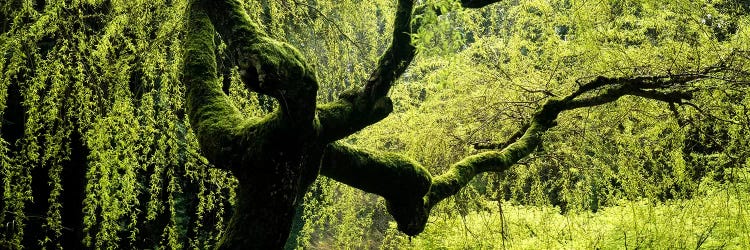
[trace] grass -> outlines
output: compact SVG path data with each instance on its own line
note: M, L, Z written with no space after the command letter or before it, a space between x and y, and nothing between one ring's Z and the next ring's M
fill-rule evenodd
M750 195L750 188L745 185L734 184L729 186L706 188L701 196L687 200L674 200L661 203L655 203L643 200L629 201L623 200L618 205L605 208L596 213L585 211L575 211L562 215L553 207L516 206L504 203L502 216L496 203L489 206L495 209L482 212L473 212L464 217L458 216L433 216L424 233L412 239L396 234L386 240L383 248L414 249L750 249L750 222L748 218Z

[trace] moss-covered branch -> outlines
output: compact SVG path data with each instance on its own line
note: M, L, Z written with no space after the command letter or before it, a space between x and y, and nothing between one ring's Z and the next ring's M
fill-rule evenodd
M319 106L318 110L321 126L321 140L325 142L332 142L343 138L383 119L389 115L392 110L392 102L387 96L392 85L406 70L416 55L416 48L412 43L412 35L422 25L421 18L416 21L412 17L426 11L428 5L415 6L415 0L399 0L395 16L392 42L388 48L381 56L374 71L373 71L362 89L354 89L344 94L335 102ZM464 0L461 5L467 8L480 8L486 6L490 1L468 1Z
M412 17L415 11L415 0L399 0L395 17L392 43L379 60L376 68L372 73L365 86L362 95L365 99L374 102L380 98L386 96L392 85L408 67L415 55L417 48L413 46L411 37L414 31L418 30L421 25L421 21L413 22ZM481 8L493 3L500 1L498 0L461 0L462 7L467 8ZM416 9L417 12L424 11L424 5Z
M417 162L401 155L393 153L372 151L361 149L341 143L332 143L326 148L322 163L321 174L346 184L356 185L358 189L380 195L389 200L404 200L423 197L429 189L432 178L429 172ZM409 183L410 189L402 189L402 183Z
M240 1L236 0L224 0L220 1L198 0L193 8L204 9L220 35L227 44L230 61L238 67L241 78L246 87L256 92L274 97L279 101L284 114L291 118L295 124L309 124L315 113L316 97L318 86L315 72L298 50L286 43L272 39L266 34L254 23L250 19L245 12Z
M650 99L668 102L677 102L692 98L690 92L669 89L673 87L683 87L686 83L705 78L701 76L689 75L670 75L668 76L650 76L627 78L615 78L599 77L588 83L583 85L576 91L562 99L550 99L534 114L531 124L525 130L523 136L500 151L489 151L467 157L455 164L445 173L435 177L425 204L429 209L440 201L455 194L475 176L480 173L487 172L502 172L534 151L540 143L543 133L556 125L555 121L561 112L578 108L595 106L615 101L621 97L627 95L639 96ZM606 86L610 88L600 89Z
M406 70L414 58L417 49L412 43L412 34L423 24L418 19L415 23L412 17L426 11L427 5L415 6L415 0L399 0L395 16L392 42L388 48L381 56L374 71L373 71L362 89L355 89L345 94L335 102L320 106L317 111L320 118L321 128L321 140L325 142L332 142L345 137L381 120L389 115L392 110L392 102L387 96L392 85ZM461 0L462 6L466 8L480 8L498 1L496 0Z
M414 6L414 0L399 0L395 17L392 43L379 60L376 68L372 73L365 86L361 97L366 101L373 102L382 97L386 96L394 81L404 72L415 56L416 49L411 43L411 37L413 30L411 23Z
M533 152L540 145L543 134L556 125L556 120L561 112L578 108L595 106L614 101L625 95L632 95L660 101L675 102L691 98L690 93L673 89L684 89L687 83L704 78L682 75L616 78L599 77L581 86L578 90L563 98L550 99L534 113L530 124L524 127L518 132L521 136L513 136L502 150L489 151L469 156L454 164L443 174L433 177L426 173L421 165L401 156L361 150L338 144L332 144L327 150L323 161L322 174L362 190L378 194L386 198L389 205L389 210L399 225L400 230L409 235L419 234L424 228L430 210L441 201L457 193L477 175L484 172L503 172ZM421 196L425 189L424 182L431 180L427 193Z
M190 12L188 23L188 29L185 47L186 47L184 71L182 81L187 85L187 109L191 124L197 135L205 157L212 161L218 166L228 166L224 160L222 151L226 144L234 139L230 137L232 131L242 122L241 115L221 90L216 75L216 59L215 54L216 46L214 37L215 33L207 14L199 9L193 8Z
M317 111L321 127L319 139L323 143L330 143L350 135L364 128L381 120L389 115L393 109L392 101L387 97L382 97L371 104L357 101L359 91L353 90L341 95L337 101L317 106Z
M432 180L430 173L417 162L401 155L392 153L371 151L360 149L340 143L332 143L326 149L322 161L321 174L328 177L356 188L382 196L386 199L389 213L393 215L397 222L400 230L410 235L416 235L422 231L426 222L428 212L423 205L423 198L429 190Z
M373 71L362 89L354 89L344 94L335 102L323 105L318 108L321 126L321 140L325 142L332 142L347 136L381 120L389 115L392 110L392 104L387 95L392 85L404 72L415 56L416 49L412 44L411 36L413 29L411 21L414 8L414 0L399 0L395 16L392 42L388 48L381 56L374 71Z

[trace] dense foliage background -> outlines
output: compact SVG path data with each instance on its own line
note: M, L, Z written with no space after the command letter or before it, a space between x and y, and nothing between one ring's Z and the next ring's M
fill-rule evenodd
M750 3L743 0L658 1L514 0L495 4L479 10L462 10L454 0L417 1L435 5L445 14L439 16L429 11L420 16L426 24L415 37L419 55L391 93L396 109L387 119L345 140L358 146L403 153L439 173L464 156L481 151L475 145L504 140L528 122L532 112L548 97L569 94L580 82L601 75L614 77L687 72L724 62L739 70L712 82L689 104L673 105L631 97L593 108L566 112L558 119L559 125L546 134L543 147L507 173L481 175L459 194L434 209L425 232L411 240L397 231L380 198L320 177L306 196L287 247L324 248L522 248L746 248L750 247L750 221L747 214L750 198L750 93L748 83L750 40ZM216 243L231 212L236 182L227 172L208 168L184 114L184 87L180 82L186 1L159 0L139 1L49 1L11 0L0 3L0 184L0 248L162 248L208 248ZM389 41L395 1L246 0L247 13L272 36L295 45L316 66L320 85L319 102L328 102L350 87L361 86ZM248 92L234 79L228 79L230 96L248 116L268 113L276 107L273 99Z

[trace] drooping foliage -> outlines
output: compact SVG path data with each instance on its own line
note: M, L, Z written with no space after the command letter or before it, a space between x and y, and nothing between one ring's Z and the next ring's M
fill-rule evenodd
M83 246L102 248L149 248L159 246L178 248L205 248L215 244L223 230L233 203L235 180L226 172L210 169L199 151L184 110L184 86L180 82L187 1L13 1L2 2L0 104L2 118L1 142L2 184L0 246L9 248L61 247L77 249ZM247 1L245 7L249 14L269 35L294 44L321 69L318 76L326 85L319 98L330 101L340 91L365 77L364 70L371 67L384 47L393 8L390 3L378 2L364 5L352 2L333 5L327 2L303 1L284 3L277 1ZM226 79L226 90L239 108L249 116L267 113L275 108L274 99L250 93L234 78ZM356 12L368 13L370 23L359 23L357 16L341 14Z
M113 248L209 248L217 243L230 215L237 181L226 172L209 168L185 114L184 86L181 81L187 1L162 0L152 1L48 1L12 0L0 3L0 185L0 248L80 247ZM436 6L417 16L424 24L413 37L419 55L392 91L395 112L388 119L345 140L362 147L399 152L428 167L433 174L441 173L466 156L482 151L481 147L505 140L529 123L533 113L550 97L564 96L593 76L623 77L691 72L725 62L734 69L745 70L750 36L749 5L743 1L530 1L501 2L478 10L463 10L456 1L426 1ZM663 201L704 196L708 186L746 181L750 148L747 77L739 72L703 82L691 103L670 104L628 97L600 107L565 112L543 139L543 147L505 173L480 175L454 198L433 210L434 224L494 209L501 204L552 205L563 211L598 211L631 200ZM271 37L292 44L314 65L320 86L318 101L332 101L342 92L365 81L390 39L396 1L245 0L246 13ZM307 194L289 246L370 248L408 245L408 240L390 224L385 201L322 177ZM234 72L225 81L225 91L246 116L268 114L278 106L272 98L247 91ZM440 239L438 230L428 230L421 239ZM746 226L744 238L728 245L748 245ZM747 222L728 215L719 225L731 220Z

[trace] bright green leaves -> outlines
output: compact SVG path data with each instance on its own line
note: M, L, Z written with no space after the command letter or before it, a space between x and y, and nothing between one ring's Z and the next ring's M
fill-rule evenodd
M437 0L433 1L428 1L416 7L417 11L412 19L412 25L418 25L418 29L412 35L413 43L419 54L431 55L438 54L445 54L455 52L466 47L467 40L474 36L471 24L465 25L464 23L468 21L471 15L462 9L459 1L445 0Z
M2 23L4 33L0 35L0 94L1 112L6 112L8 86L13 83L20 87L25 129L16 149L3 140L2 147L3 198L1 246L16 249L23 243L28 247L56 247L54 243L75 249L83 246L71 229L81 233L84 229L75 222L83 223L87 231L89 247L152 248L157 245L185 246L188 225L200 224L184 211L194 200L201 206L202 219L214 220L223 218L225 210L223 205L208 205L194 196L199 192L226 202L232 181L225 176L210 175L204 159L197 153L195 138L189 137L184 112L183 88L179 82L182 47L180 39L187 1L91 1L68 3L52 0L41 13L32 12L30 1L10 1L11 5L23 2L24 8L13 9L12 23ZM210 245L221 226L211 225L191 235L203 245ZM77 212L69 208L82 206L84 201L76 201L78 189L85 192L85 208ZM83 134L85 146L74 142L75 134ZM82 163L72 158L83 153ZM199 184L188 180L205 179ZM89 185L77 187L77 182ZM171 198L178 202L165 202Z
M184 86L181 82L186 1L48 1L42 10L39 1L11 1L0 3L0 114L8 113L9 86L18 84L23 102L25 131L18 142L0 140L0 169L3 205L0 215L0 247L18 248L26 237L33 247L50 245L66 236L65 211L68 186L64 171L86 167L87 181L84 217L91 247L158 248L208 248L217 242L234 198L235 180L225 172L209 169L184 114ZM568 94L579 85L575 81L596 75L619 76L690 72L724 61L738 69L747 70L747 59L729 60L728 55L750 50L750 22L747 2L735 0L703 1L598 1L550 0L504 1L479 10L463 10L457 1L437 0L424 3L431 7L413 19L423 25L412 38L420 54L391 94L395 112L388 119L346 140L360 146L402 153L429 167L437 175L465 156L479 152L472 144L503 141L528 122L531 114L546 98ZM461 194L476 199L503 197L522 204L552 204L569 211L608 211L603 207L618 204L620 198L685 198L726 182L746 178L742 168L750 163L747 76L726 74L730 82L707 81L695 86L712 90L696 94L695 101L704 111L678 104L676 116L663 104L629 97L603 107L562 113L558 127L546 135L542 148L501 177L485 176L468 184L474 189ZM243 1L249 16L269 35L293 45L312 64L320 82L319 101L331 101L351 86L361 86L389 42L395 8L394 1L306 1ZM399 242L383 202L370 195L363 199L357 192L322 180L307 197L303 242L318 246L369 248ZM267 96L250 93L240 84L234 71L228 96L245 117L269 114L278 104ZM88 165L70 165L71 151L80 149L68 138L77 133L85 136ZM452 203L436 209L438 218L454 218ZM482 206L457 205L463 216ZM516 217L537 216L541 213L527 212ZM33 207L46 203L46 207L30 212ZM359 240L364 233L372 238Z
M24 237L24 229L30 229L38 233L38 240L26 241L35 246L53 246L54 241L59 240L62 231L60 198L62 189L61 180L62 166L70 155L70 136L73 129L72 119L66 115L74 112L77 101L69 99L71 88L67 83L81 81L74 69L78 64L75 60L53 63L64 54L70 53L69 47L61 46L54 48L48 38L60 27L56 24L52 24L50 18L60 9L51 9L49 15L26 19L26 23L17 22L9 32L2 34L3 58L2 76L0 79L3 95L1 99L3 109L10 107L16 110L4 110L3 114L12 114L17 117L5 116L9 121L3 121L5 138L17 137L10 147L14 151L7 151L2 158L13 159L3 163L4 181L4 203L2 221L13 222L3 227L2 241L9 247L16 247ZM12 125L22 128L19 132L8 129ZM44 195L39 193L39 187L46 187ZM19 91L11 93L6 92L12 87ZM6 94L14 94L11 99ZM12 105L10 99L17 103ZM23 12L16 12L18 16Z
M86 144L92 152L88 157L89 167L86 177L87 182L86 187L85 212L88 216L84 217L85 232L88 232L84 243L99 248L117 248L121 231L130 232L129 235L135 236L137 230L135 226L138 219L134 210L139 204L138 196L140 192L136 178L137 172L145 169L138 163L137 148L132 147L138 138L139 125L134 115L134 109L127 95L119 94L115 99L113 109L108 116L98 119L91 130L86 134ZM118 89L122 90L122 84Z
M419 32L414 38L422 53L392 92L396 112L387 119L349 139L359 145L399 152L414 157L437 174L457 159L477 152L470 146L477 142L502 141L528 121L530 115L546 98L567 94L594 75L623 76L695 72L724 61L736 70L748 70L743 59L728 59L732 52L748 46L741 42L747 31L740 28L723 40L714 28L700 20L709 13L714 17L730 13L705 2L613 1L598 2L576 1L522 1L517 5L485 12L491 20L504 20L497 25L487 24L480 31L490 30L458 54L429 53L427 43L438 35ZM712 170L702 169L704 163L693 162L684 150L686 144L685 131L665 104L636 98L622 98L617 104L563 113L558 120L561 125L545 137L542 148L498 180L489 179L498 189L483 194L492 197L501 196L523 204L556 205L564 211L584 210L599 211L623 198L660 200L691 197L708 181L727 164L743 165L748 157L741 153L731 157L723 153L710 163ZM732 75L742 80L731 87L710 80L695 85L705 88L721 88L729 92L746 93L746 80L739 75ZM723 106L708 112L721 118L741 117L743 108ZM698 97L694 102L719 106L723 103L745 102L740 98L723 99L716 95L709 97ZM733 142L720 141L741 148L747 135L736 132ZM428 13L418 17L431 22L448 22ZM734 15L730 19L742 22L746 17ZM692 108L684 106L678 110L692 114ZM457 29L466 24L461 24L449 27Z

